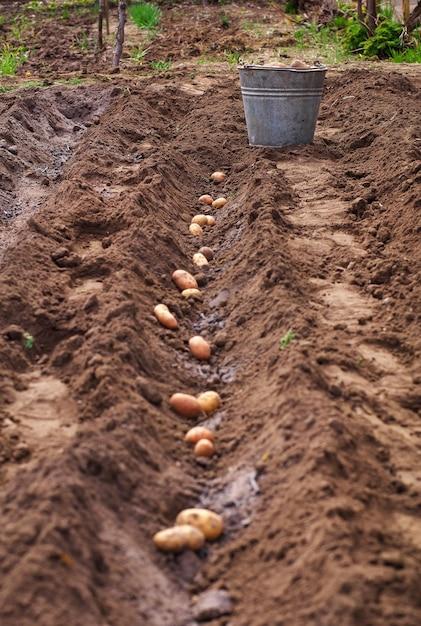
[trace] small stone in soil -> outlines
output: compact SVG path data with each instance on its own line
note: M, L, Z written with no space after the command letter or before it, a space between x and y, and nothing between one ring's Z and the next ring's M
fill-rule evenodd
M233 606L231 598L228 592L223 590L208 590L199 595L193 608L193 617L200 622L209 621L233 613Z

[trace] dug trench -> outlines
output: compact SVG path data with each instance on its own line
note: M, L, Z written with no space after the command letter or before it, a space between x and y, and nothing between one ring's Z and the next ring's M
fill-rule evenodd
M421 554L420 374L417 365L419 311L418 238L419 133L414 124L419 108L415 83L400 74L350 70L330 76L314 145L278 151L248 148L238 87L218 79L186 89L166 79L121 91L83 136L33 217L6 248L0 265L2 515L0 617L4 625L189 626L205 619L214 626L417 625L421 619L418 583ZM204 505L224 515L224 537L199 552L170 556L158 553L151 540L156 531L172 525L181 508ZM167 398L177 390L197 394L206 389L218 390L224 403L210 424L216 431L217 456L207 462L195 460L182 438L192 422L174 415ZM192 256L204 242L216 253L209 270L199 277L204 300L184 302L170 279L175 268L193 271ZM229 202L215 213L216 225L199 241L187 232L202 193L227 196ZM197 366L187 349L189 336L200 333L214 344L211 363ZM151 313L157 302L165 302L180 320L177 332L161 328ZM206 617L198 608L202 592L226 589L232 606L215 604ZM208 175L217 168L227 172L225 184L211 185ZM362 113L367 97L372 104L371 115Z

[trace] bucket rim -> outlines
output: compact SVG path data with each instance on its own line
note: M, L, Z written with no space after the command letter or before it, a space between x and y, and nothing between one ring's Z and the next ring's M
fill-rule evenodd
M246 70L254 70L277 71L283 71L303 73L318 72L326 72L328 68L325 65L321 66L305 68L280 67L274 66L256 65L252 64L248 64L246 65L238 65L237 68L239 71Z

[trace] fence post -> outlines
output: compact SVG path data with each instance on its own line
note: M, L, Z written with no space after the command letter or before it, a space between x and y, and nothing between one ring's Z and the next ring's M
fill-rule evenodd
M409 18L410 14L410 0L402 0L402 4L403 18L404 24L406 24Z

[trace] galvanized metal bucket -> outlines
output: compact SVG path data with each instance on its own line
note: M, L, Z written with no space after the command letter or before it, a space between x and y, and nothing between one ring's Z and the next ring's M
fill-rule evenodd
M323 89L326 67L306 69L283 68L253 65L239 67L241 89L245 113L249 142L250 146L280 147L288 145L308 144L313 141L314 135Z

